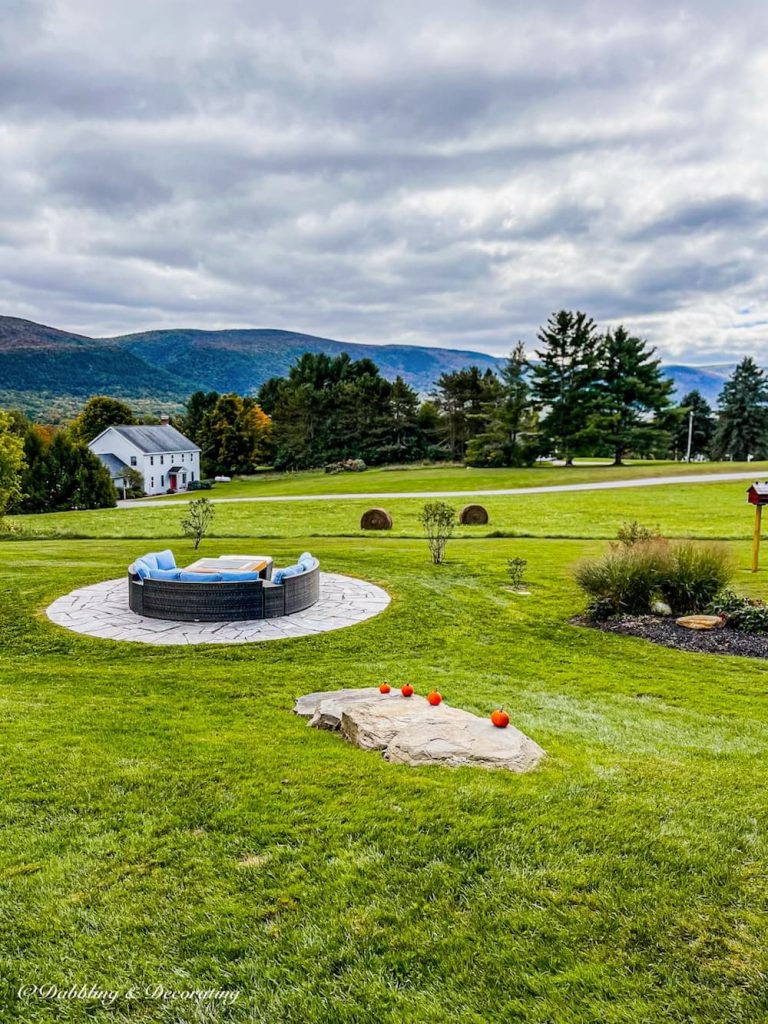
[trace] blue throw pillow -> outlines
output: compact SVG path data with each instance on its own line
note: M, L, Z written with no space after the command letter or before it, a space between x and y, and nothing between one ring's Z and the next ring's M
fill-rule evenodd
M137 575L142 579L144 579L148 577L153 568L150 564L148 564L144 558L139 558L129 567L129 571Z
M157 556L155 553L148 553L141 557L140 561L144 562L151 569L155 570L161 567L158 565Z
M181 574L181 570L175 569L161 569L151 570L149 574L149 579L160 580L165 580L178 581Z
M179 581L184 582L202 583L207 582L222 582L223 578L222 574L212 573L204 573L180 571L178 577Z
M303 566L306 572L314 567L315 560L313 556L308 552L304 552L298 559L298 564Z
M221 574L224 582L258 581L261 578L258 572L236 571L225 571Z
M171 570L176 569L175 557L171 549L167 549L156 554L157 568L160 570Z

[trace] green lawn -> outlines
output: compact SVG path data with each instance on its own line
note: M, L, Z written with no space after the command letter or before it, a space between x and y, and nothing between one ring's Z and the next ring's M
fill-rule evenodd
M679 476L725 472L754 471L756 479L768 474L768 463L691 463L645 460L614 468L607 461L597 465L588 463L568 468L543 464L530 469L474 469L458 465L440 465L372 468L362 473L327 474L320 470L278 474L266 473L251 478L237 478L228 484L216 484L207 497L251 497L277 495L383 493L410 491L455 490L468 491L501 488L529 487L658 476ZM175 502L188 499L183 495L157 499L162 502Z
M753 512L746 502L747 481L699 484L682 481L678 484L609 490L482 497L491 519L486 527L458 527L457 535L478 538L500 533L515 536L592 538L612 538L623 522L636 519L651 527L659 526L669 536L700 536L738 539L751 537ZM361 513L372 505L370 500L347 499L336 501L225 503L217 505L211 534L220 537L242 538L261 537L280 538L326 536L366 537L360 526ZM180 536L181 508L160 504L92 512L21 516L13 520L31 534L91 537L142 538ZM384 544L398 537L421 537L418 515L425 500L391 498L376 502L391 511L394 530L384 534L366 535ZM456 497L447 501L459 510L464 500Z
M357 627L306 639L230 648L156 649L78 637L48 623L40 610L76 585L118 576L139 549L172 545L185 560L191 547L177 538L178 509L143 509L33 517L37 532L68 531L85 539L14 539L0 543L0 673L3 843L0 847L3 1021L262 1022L399 1024L757 1022L768 1013L768 807L764 785L768 735L768 666L755 660L689 655L568 625L582 603L569 575L576 560L602 550L616 523L633 516L673 531L736 537L740 589L762 594L766 577L747 573L751 519L740 483L492 500L492 528L536 532L537 538L488 538L486 528L451 543L447 565L432 567L421 539L358 533L355 502L219 506L216 527L262 549L265 536L278 563L309 547L329 569L372 579L394 596L389 611ZM395 766L308 726L289 712L295 695L317 689L369 685L383 678L440 688L449 703L483 714L503 702L514 722L548 750L546 762L529 776ZM121 997L112 1008L13 996L21 984L82 984L120 990L222 988L242 993L234 1006L211 1009ZM530 597L505 588L505 559L518 555L529 559ZM401 532L416 532L415 502L391 502ZM203 542L206 555L246 548L221 535ZM588 539L547 539L546 531ZM124 538L152 535L151 545Z

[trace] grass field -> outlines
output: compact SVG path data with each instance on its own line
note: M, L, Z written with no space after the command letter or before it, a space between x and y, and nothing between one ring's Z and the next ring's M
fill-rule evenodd
M470 491L480 489L531 487L660 476L681 476L725 472L754 471L756 479L768 473L768 463L690 463L648 460L629 463L622 467L613 467L607 461L596 465L592 461L569 468L544 464L528 469L473 469L459 464L372 468L362 473L327 474L320 470L283 474L267 473L247 478L237 478L228 484L216 484L211 492L204 492L207 497L252 497L278 495L377 493L442 490ZM187 500L185 495L162 497L160 502L175 502Z
M690 655L568 625L583 603L569 575L576 560L602 550L618 523L632 517L676 534L734 537L740 590L764 595L767 575L746 573L751 523L741 483L491 499L491 525L451 542L447 565L431 567L414 518L420 502L392 501L398 535L361 535L356 502L220 506L205 555L241 549L265 536L278 563L309 547L328 569L372 579L394 596L388 612L357 627L312 638L233 648L156 649L77 637L46 622L41 609L75 586L117 576L141 549L172 545L181 559L191 558L190 545L178 539L178 510L158 508L26 517L34 536L0 542L0 690L3 764L0 927L5 986L0 1008L2 1021L196 1022L201 1021L397 1024L757 1022L768 1013L768 812L764 783L768 736L768 665L754 660ZM440 688L449 703L483 714L503 702L515 723L549 752L542 768L527 776L395 766L306 725L289 712L296 694L324 688L370 685L383 678ZM24 984L96 985L121 993L111 1007L14 995ZM220 988L241 993L233 1006L163 1003L140 994L157 984L167 989ZM505 560L514 555L529 559L530 597L513 594L505 587ZM524 538L488 538L494 529L535 534Z

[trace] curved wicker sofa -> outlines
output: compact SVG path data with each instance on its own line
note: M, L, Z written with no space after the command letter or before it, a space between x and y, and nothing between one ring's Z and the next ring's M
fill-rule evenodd
M133 572L128 573L129 604L132 611L147 617L180 621L225 621L248 620L286 616L310 607L319 599L320 572L318 559L313 559L313 566L301 574L287 578L278 584L262 579L252 581L186 582L142 578Z

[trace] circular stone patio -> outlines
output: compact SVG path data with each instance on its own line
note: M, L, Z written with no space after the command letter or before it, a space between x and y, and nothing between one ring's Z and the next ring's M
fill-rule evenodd
M279 618L222 622L182 622L149 618L132 613L128 605L128 583L125 577L77 589L53 602L46 610L49 620L74 632L98 638L158 645L230 644L258 642L314 635L354 625L381 613L390 604L390 597L383 589L365 581L342 575L322 572L320 576L320 596L318 602L307 610Z

